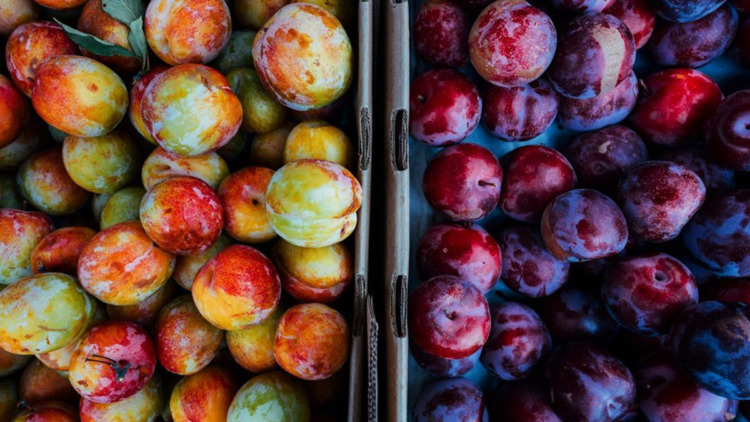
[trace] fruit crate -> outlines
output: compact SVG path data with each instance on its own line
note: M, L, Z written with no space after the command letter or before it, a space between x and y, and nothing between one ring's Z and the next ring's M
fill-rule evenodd
M385 8L385 30L388 37L385 60L388 64L386 101L385 106L387 176L387 248L385 282L385 311L382 329L386 355L385 381L387 385L384 410L387 414L385 420L397 422L413 421L412 411L415 400L426 383L438 378L419 366L409 351L409 331L419 328L407 326L407 304L409 295L421 281L417 269L415 256L419 239L430 226L448 219L432 209L426 200L422 190L423 176L427 165L442 148L429 146L412 138L409 133L409 99L410 81L432 67L416 56L411 34L417 13L423 0L390 0ZM515 142L502 141L490 133L481 122L463 142L478 144L490 150L498 158L515 149L527 145L544 145L559 149L565 147L572 138L581 133L563 128L556 120L543 134L529 141ZM741 67L726 54L697 69L714 79L725 93L749 88L750 71ZM485 393L485 398L499 383L499 378L493 376L478 362L473 369L463 376L475 382ZM477 223L495 237L508 219L498 208ZM485 295L490 306L515 296L500 280L497 286ZM646 53L639 53L634 69L640 79L659 68L646 57ZM458 69L476 83L482 92L481 78L469 63ZM740 414L735 421L747 421Z

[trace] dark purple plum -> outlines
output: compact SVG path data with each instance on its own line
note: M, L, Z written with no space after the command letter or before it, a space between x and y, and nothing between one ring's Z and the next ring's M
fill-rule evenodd
M565 193L554 199L546 208L542 220L542 235L546 246L551 253L559 259L564 259L570 262L580 262L598 259L616 255L625 248L628 238L627 222L617 204L608 197L596 191L588 189L577 189Z
M546 375L550 388L550 401L553 409L564 421L615 422L628 412L635 400L636 389L633 376L625 365L607 351L591 343L579 342L558 347L550 355L546 369Z
M481 353L481 349L468 357L457 359L443 358L427 353L414 344L410 344L410 350L414 359L420 367L433 374L439 377L458 377L465 374L475 367Z
M652 337L645 336L629 330L620 329L609 348L616 356L630 367L634 364L640 362L643 358L659 350L667 349L668 335Z
M615 0L611 7L608 8L605 13L613 15L622 21L629 29L634 38L636 48L639 49L647 43L653 32L655 25L656 17L650 6L650 0Z
M544 390L538 383L531 381L525 381L510 388L506 392L497 394L490 404L490 414L492 422L563 422L553 411L549 402L549 398Z
M450 378L431 382L425 386L417 398L412 413L414 422L485 422L489 420L484 397L482 391L472 382L463 378Z
M465 281L471 283L483 293L490 291L495 285L500 277L502 266L501 249L495 239L480 226L475 224L468 227L455 224L439 224L430 228L421 238L417 248L416 260L419 273L423 280L439 275L452 275L461 277Z
M614 16L605 14L580 15L562 27L559 31L557 51L547 73L547 77L558 92L565 97L581 99L591 98L614 89L622 80L630 76L635 60L635 45L633 37L626 25Z
M634 370L638 388L641 412L652 422L725 422L733 420L737 413L738 402L734 400L723 398L699 387L683 372L678 363L672 355L665 351L660 351L647 357L640 362Z
M700 178L708 190L717 189L721 190L734 188L734 184L733 180L734 172L718 165L706 159L706 153L703 147L679 147L666 150L659 159L673 162L686 168L696 173Z
M499 235L498 242L505 255L502 266L502 279L506 286L515 292L528 297L537 298L551 295L567 283L570 265L568 262L557 259L548 252L538 229L527 227L511 227L503 230Z
M409 331L411 341L424 351L440 358L460 359L468 357L482 348L490 333L490 324L489 307L485 298L477 288L455 276L437 276L420 284L410 295L408 305L408 325L413 328Z
M558 96L550 84L544 79L538 79L525 85L508 88L490 85L484 90L483 103L483 123L491 133L502 140L511 141L520 141L532 139L542 134L553 122L558 114L559 102Z
M618 330L618 325L610 316L600 299L599 295L579 288L566 287L555 294L543 300L537 308L540 316L549 330L554 344L558 345L578 341L588 341L603 345L609 344L615 336Z
M697 174L672 162L664 161L648 161L635 166L628 170L620 180L617 191L617 199L632 231L646 241L656 243L664 242L677 238L684 227L704 202L706 193L705 186Z
M669 255L661 253L652 253L622 260L611 267L607 272L602 289L602 298L611 315L621 326L644 335L653 336L666 333L677 315L687 306L698 302L698 288L692 273L683 263Z
M637 77L633 71L628 76L618 83L615 87L592 98L585 99L561 98L558 120L563 127L577 131L588 131L598 129L621 122L630 114L637 102L639 89Z
M530 145L518 148L504 155L502 159L504 174L500 200L500 206L504 213L516 220L527 222L539 222L546 205L559 195L574 188L577 182L575 171L568 160L559 152L549 147L537 145Z
M621 175L630 168L648 159L648 153L645 144L637 133L623 126L611 126L599 130L583 134L575 138L567 148L566 155L575 170L581 185L603 191L609 191L614 189Z
M709 120L706 141L706 150L711 160L723 167L741 171L750 171L750 90L742 90L734 93L725 98L719 105L715 113Z
M730 53L740 65L746 68L750 68L750 17L746 16L740 20L739 27L732 46L730 49Z
M686 308L678 317L673 326L670 335L670 342L672 351L682 367L699 386L719 396L731 399L742 400L750 399L750 319L749 321L750 308L741 303L724 303L716 301L706 301Z
M512 381L525 378L532 372L543 357L550 351L552 344L550 335L546 327L535 311L526 305L514 302L505 302L491 308L490 312L491 322L491 331L490 336L483 348L480 361L489 372L503 380Z
M736 302L740 302L750 306L750 279L721 279L710 283L701 289L700 295L702 300L708 301L712 300L731 303Z
M466 63L469 57L468 44L469 31L471 26L471 17L452 0L428 0L422 4L417 15L414 26L414 43L417 54L423 59L434 66L459 67Z
M715 192L710 195L703 206L685 228L682 236L683 242L692 255L701 263L722 277L750 277L750 188L730 191Z
M423 192L428 203L437 211L456 221L475 221L484 217L494 210L499 201L503 175L502 169L497 159L492 152L485 148L475 144L460 144L445 148L433 158L425 170L423 178Z
M721 6L726 0L651 0L652 7L657 14L664 19L674 22L690 22L695 21L709 14Z
M654 60L660 66L671 67L675 66L697 68L707 64L725 52L729 47L737 31L738 25L738 14L730 5L726 4L697 21L683 23L659 21L649 43L649 49Z

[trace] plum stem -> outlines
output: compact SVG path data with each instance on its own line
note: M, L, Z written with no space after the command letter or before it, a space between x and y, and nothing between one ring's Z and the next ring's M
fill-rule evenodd
M121 362L116 361L108 357L96 354L92 354L91 356L97 359L92 359L91 357L87 357L84 361L91 362L101 363L110 366L115 372L117 382L123 382L126 374L130 367L130 363L124 363L121 367Z

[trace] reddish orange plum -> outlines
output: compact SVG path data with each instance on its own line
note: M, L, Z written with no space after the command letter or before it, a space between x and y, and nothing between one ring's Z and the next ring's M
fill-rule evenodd
M156 367L156 354L153 342L147 331L136 323L121 321L107 321L94 326L84 335L72 358L69 376L70 382L75 390L85 399L98 403L112 403L134 395L146 385L153 375Z
M36 67L47 58L60 55L75 55L79 53L79 49L67 36L60 25L47 21L37 21L24 24L15 29L8 39L5 52L6 56L6 62L10 76L15 84L26 96L30 96L34 84Z
M227 80L221 73L209 67L195 64L184 64L169 69L157 75L146 88L141 104L141 113L144 124L148 132L158 145L171 152L187 156L202 155L213 151L228 143L240 128L243 114L240 101L231 89Z
M274 347L274 354L279 365L287 372L299 378L306 380L318 380L330 377L343 367L349 355L349 327L343 316L328 306L320 304L303 304L294 306L285 312L280 321L277 330Z
M15 417L11 422L78 422L78 417L74 407L67 404L52 401L39 404L24 410Z
M189 176L197 178L205 182L213 189L217 189L219 185L229 174L229 167L223 158L216 152L194 157L186 157L171 153L158 146L148 157L143 164L141 174L143 185L148 190L160 182L175 176Z
M31 256L32 270L35 274L46 272L61 272L75 276L77 273L78 258L85 247L97 232L87 227L66 227L55 231L44 237L33 251Z
M303 3L294 3L284 7L265 23L256 36L253 47L253 56L255 67L264 86L280 103L292 109L301 111L323 107L334 102L346 92L352 82L352 64L353 56L350 41L342 25L334 15L319 6Z
M14 141L30 118L30 110L28 102L23 95L14 85L12 81L5 76L0 74L0 148L7 146Z
M54 230L53 222L45 214L38 212L31 212L6 208L0 210L0 285L13 283L22 278L33 274L31 258L34 250L41 240Z
M2 349L0 349L0 377L5 377L16 373L24 369L30 360L32 356L13 354Z
M100 300L108 304L120 306L133 305L140 302L155 293L169 280L175 265L175 256L155 245L146 233L138 221L129 221L114 225L98 233L84 249L79 258L78 275L81 286Z
M174 422L191 422L195 421L208 422L227 422L227 413L233 398L239 387L232 375L228 370L216 365L212 365L195 374L182 378L177 384L172 392L169 405Z
M102 4L102 0L88 0L80 13L78 21L78 30L85 33L90 34L100 39L128 50L132 51L128 38L130 33L128 26L112 17L104 11ZM100 56L84 50L83 55L96 59L122 74L131 75L137 72L142 67L139 58L116 55L112 56Z
M38 4L42 6L50 9L63 10L73 9L81 6L85 4L86 0L35 0Z
M183 295L173 300L162 309L157 317L154 329L156 338L156 348L160 364L167 370L173 373L181 375L191 375L205 368L213 359L216 355L224 337L224 333L212 325L203 318L196 307L190 295Z
M275 310L279 303L281 294L281 286L278 274L271 261L259 251L251 247L243 245L232 245L217 254L204 265L195 277L192 292L195 304L203 317L216 327L227 330L245 329L261 323Z
M205 263L221 251L233 243L227 236L222 235L216 242L210 246L207 250L200 254L181 256L177 257L177 263L173 275L176 282L182 287L187 290L191 290L195 276Z
M50 215L63 215L72 213L82 208L90 197L90 193L77 185L66 171L61 147L52 147L35 154L25 161L18 170L16 177L17 185L23 197L36 208Z
M160 414L164 405L164 398L162 392L162 387L160 378L155 374L144 388L139 391L134 395L122 400L111 403L97 403L82 399L79 407L79 411L81 422L154 422Z
M139 324L143 326L151 326L155 320L160 310L176 295L178 290L175 282L168 281L165 285L150 296L143 300L133 305L124 306L106 305L106 312L110 319L115 320L131 321Z
M226 335L227 344L230 352L235 361L241 366L249 371L257 374L269 371L278 367L274 355L273 350L277 326L283 312L282 307L278 307L275 311L261 323L247 329L228 331Z
M339 298L353 280L353 260L350 252L346 246L342 243L320 248L305 248L296 246L283 240L279 240L274 246L271 254L281 277L282 285L289 294L301 302L308 302L329 303Z
M35 2L31 0L5 0L0 5L0 35L8 36L12 31L22 24L36 19L38 15L38 8Z
M140 210L140 219L146 232L155 243L168 252L180 255L200 254L208 249L220 236L223 224L222 209L219 198L209 185L197 178L186 176L179 176L166 179L152 187L142 199Z
M185 0L178 2L170 0L154 0L149 3L145 16L145 31L148 44L156 55L165 62L171 65L190 63L207 63L217 57L221 50L227 45L232 29L230 13L227 4L222 0Z
M14 171L28 158L34 153L43 149L48 139L41 126L32 122L25 127L14 141L0 150L0 171Z
M169 68L169 67L159 64L153 66L150 70L133 83L130 93L130 99L128 111L128 115L131 122L139 134L152 144L157 144L148 131L142 118L141 107L143 96L149 84L155 77Z
M77 404L78 396L66 377L54 370L49 368L35 358L24 370L20 377L18 389L19 399L32 406L48 401L57 401L67 403L73 405Z
M99 136L109 133L119 124L127 111L128 99L128 92L122 80L113 70L95 60L80 56L62 55L49 58L38 65L31 97L34 108L41 118L56 129L71 135L84 137Z
M225 224L224 229L229 235L240 242L249 243L261 243L277 237L266 215L266 208L265 193L269 182L274 173L271 169L260 167L247 167L227 176L219 187L218 192L224 213Z

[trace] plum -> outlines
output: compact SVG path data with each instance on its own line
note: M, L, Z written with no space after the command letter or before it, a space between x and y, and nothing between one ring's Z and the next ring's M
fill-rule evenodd
M182 287L187 290L192 290L192 286L196 275L205 263L221 251L233 243L226 235L221 235L217 241L201 254L182 256L177 257L177 259L173 274L174 280Z
M283 150L283 162L287 163L303 159L316 159L330 161L349 169L354 169L356 156L354 147L345 132L339 128L321 119L315 119L304 121L296 125L288 134Z
M274 173L273 170L261 167L247 167L231 174L224 178L217 191L223 211L224 223L224 231L233 238L239 241L247 243L260 243L274 239L276 235L266 215L266 208L265 193L269 182Z
M156 142L149 132L143 119L142 112L142 101L146 90L155 77L167 70L167 66L160 64L155 64L132 85L130 93L130 98L128 110L128 115L131 122L138 133L150 143L156 144Z
M750 18L744 16L740 21L735 39L730 51L731 54L739 64L745 68L750 68Z
M130 30L127 24L123 23L111 16L103 9L103 0L87 0L79 16L77 27L79 31L96 37L100 39L128 50L131 50L129 38L130 34ZM121 74L130 76L135 74L142 66L140 59L133 56L125 56L117 54L109 56L103 56L94 54L84 49L82 52L84 56L90 57L108 66Z
M44 421L67 422L74 422L78 421L78 416L76 410L70 405L54 401L50 401L22 410L11 422L31 422Z
M8 171L15 170L28 158L34 153L42 149L46 146L48 140L38 122L32 122L22 129L20 133L11 143L0 149L0 171Z
M417 14L413 32L415 48L418 56L434 66L443 66L457 68L468 62L469 57L468 41L471 22L469 15L455 3L450 0L428 0L421 5Z
M199 421L206 422L227 422L227 414L233 398L239 387L232 374L228 369L215 365L211 365L197 373L180 379L172 391L168 406L175 422Z
M50 401L56 401L74 405L78 402L80 398L69 382L67 374L58 372L46 366L38 360L34 358L26 367L18 379L18 398L27 405L35 406Z
M24 277L34 274L34 270L32 258L34 251L41 241L55 229L52 220L43 213L31 211L25 211L8 208L1 208L0 213L0 285L11 284Z
M162 383L159 375L154 375L145 387L132 396L122 400L112 403L97 403L89 401L85 399L81 399L79 409L79 413L81 418L81 422L98 422L102 421L117 422L147 422L156 420L165 404L162 392Z
M259 324L245 329L237 330L227 331L226 336L226 342L231 355L238 364L244 368L254 373L263 373L274 369L278 367L274 354L274 344L277 327L280 319L285 310L280 306L266 319Z
M726 0L656 0L652 2L652 9L662 18L673 22L691 22L699 19L707 15L712 12L723 4Z
M533 381L524 381L503 392L498 391L490 402L490 409L491 420L497 422L562 422L559 416L556 415L549 402L549 398L539 382Z
M143 326L151 326L156 319L160 311L178 292L177 284L169 280L164 286L145 299L133 305L118 306L106 304L106 312L110 319L136 322Z
M543 300L538 308L539 314L548 329L555 344L561 344L578 341L588 341L603 345L609 344L614 338L618 328L616 323L609 315L599 296L587 290L575 287L565 287L553 295Z
M717 164L728 169L743 171L750 171L750 119L750 89L735 92L719 103L715 113L708 121L708 125L706 141L706 151L710 159Z
M31 21L37 18L39 12L37 3L31 0L10 0L0 4L0 34L6 36L12 33L13 30L24 23Z
M91 197L90 193L76 184L65 169L62 147L57 146L40 151L31 156L21 165L16 174L16 183L22 196L37 209L51 215L61 215L70 214L81 209Z
M424 386L416 400L412 413L414 422L450 421L461 422L488 422L489 418L483 393L473 382L463 378L451 378L432 382Z
M274 372L268 372L256 376L242 386L232 400L225 422L258 422L270 420L281 422L310 421L310 404L305 390L300 381L283 372L278 371Z
M213 189L217 189L219 185L229 174L229 168L225 160L217 153L212 153L191 157L187 157L172 153L160 147L158 147L151 152L143 163L141 170L141 178L144 187L147 191L160 182L175 176L189 176L197 178L205 182Z
M722 190L734 188L734 182L733 180L734 172L731 170L716 164L706 158L708 152L716 154L720 148L717 145L710 148L702 147L683 147L673 148L665 151L661 154L660 159L673 162L697 174L700 178L708 190ZM737 156L739 152L735 151L733 156Z
M702 300L706 301L735 302L741 302L750 306L750 280L746 279L720 279L720 280L712 282L702 287L700 294Z
M418 365L427 371L439 377L459 377L471 371L479 360L482 350L480 349L470 356L456 359L439 357L424 351L412 342L410 345L410 349L412 356Z
M575 13L585 13L590 14L602 12L610 8L614 1L615 0L551 0L550 2L555 8L566 12Z
M649 40L655 28L656 16L652 10L649 0L615 0L609 8L604 12L616 17L622 21L629 29L634 38L636 49L642 48Z
M527 227L510 227L503 230L500 234L498 240L501 250L505 253L502 268L502 279L505 285L512 290L527 297L538 298L551 295L561 288L567 281L570 267L568 262L557 259L547 251L539 230Z
M140 159L136 143L125 131L115 130L105 135L94 137L83 137L69 136L65 138L62 149L63 161L66 171L73 181L79 186L90 192L111 194L125 187L137 178Z
M54 231L43 238L36 246L31 255L31 268L34 274L46 272L60 272L76 276L78 262L80 255L87 244L93 238L96 233L94 230L84 227L66 227Z
M111 195L102 209L100 219L100 229L105 229L121 222L139 220L140 204L147 191L138 186L125 188L118 191Z
M580 99L561 97L558 120L563 127L578 131L587 131L599 129L622 121L628 116L635 106L638 98L638 84L635 72L631 72L629 76L620 81L613 89L599 94L592 98Z
M484 90L483 103L483 115L482 120L486 128L494 135L502 140L511 141L522 141L531 139L540 135L550 127L558 114L559 98L549 82L541 78L527 84L508 88L491 85Z

